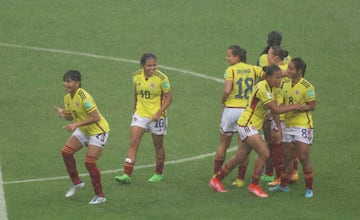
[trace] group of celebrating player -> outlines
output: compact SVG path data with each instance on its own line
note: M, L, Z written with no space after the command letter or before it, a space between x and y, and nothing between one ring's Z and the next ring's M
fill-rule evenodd
M224 90L222 96L222 117L220 125L220 143L215 155L213 176L209 183L210 187L219 192L227 192L221 181L238 165L237 179L233 182L234 186L243 187L246 172L249 162L249 156L253 149L259 155L255 162L248 190L259 197L265 198L269 195L263 191L259 184L260 180L271 181L269 191L276 192L289 192L288 183L298 181L297 160L301 162L305 184L305 198L313 198L313 171L310 159L309 153L313 138L313 121L311 112L315 110L316 100L315 90L311 83L304 78L307 64L300 58L290 58L288 51L281 48L281 34L275 30L268 34L267 46L259 57L258 66L246 64L246 50L236 45L228 47L226 58L229 64L224 76ZM231 143L233 134L238 134L238 147L236 153L224 164L227 149ZM274 167L277 179L273 179L273 171ZM265 140L261 137L260 130L264 133ZM262 176L265 166L267 171Z

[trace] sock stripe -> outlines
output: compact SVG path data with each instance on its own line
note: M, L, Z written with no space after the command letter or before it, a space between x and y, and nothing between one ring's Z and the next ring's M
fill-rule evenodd
M75 152L75 150L68 145L64 145L62 151L64 153L70 154L74 154Z
M87 155L86 154L85 163L96 163L97 159L94 157L93 157Z

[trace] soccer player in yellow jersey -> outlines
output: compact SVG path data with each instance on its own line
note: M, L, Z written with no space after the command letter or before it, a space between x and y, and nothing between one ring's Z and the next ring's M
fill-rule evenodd
M67 192L66 191L65 197L70 197L74 195L77 189L84 187L84 183L80 180L77 169L74 154L85 146L87 146L85 165L90 175L91 181L96 195L90 200L89 204L96 204L104 202L106 200L102 190L101 175L96 163L99 158L106 143L109 133L109 127L108 123L99 110L92 96L85 90L81 88L81 75L79 71L73 70L69 70L63 75L64 86L66 93L65 97L64 97L65 109L55 106L58 116L73 122L64 126L65 129L72 133L62 149L62 156L69 175L73 184Z
M278 114L297 109L300 109L300 105L296 103L290 105L278 106L272 95L272 89L275 87L280 87L282 77L282 73L279 67L275 65L271 65L265 69L266 76L264 80L255 85L253 94L248 106L238 120L238 125L237 127L239 136L238 147L236 154L228 160L216 175L216 176L211 179L209 183L210 187L219 192L227 192L221 182L231 171L238 164L247 159L252 149L256 151L259 156L255 162L251 183L248 187L249 191L262 198L269 197L265 192L264 193L258 183L263 169L269 157L269 150L266 144L260 135L258 130L262 128L265 115L269 109L275 113L274 117ZM279 126L279 119L276 118L277 125ZM278 135L282 136L280 131Z
M288 75L291 80L283 84L283 90L284 102L286 105L290 105L294 103L299 103L302 105L299 111L290 111L285 114L285 127L283 137L282 139L283 145L284 169L281 175L281 184L268 189L271 191L276 191L289 192L288 184L293 170L293 162L294 154L297 152L300 161L302 165L306 190L305 191L305 197L309 198L313 197L313 169L310 160L310 148L313 138L313 125L312 114L311 112L315 110L316 100L315 90L312 84L303 78L306 68L305 62L300 58L293 58L289 64L288 69Z
M258 59L257 64L258 66L265 67L272 64L268 62L268 52L271 46L280 46L282 41L282 36L280 32L276 31L270 31L272 32L268 33L267 40L267 45L261 53ZM287 64L289 63L291 59L290 55L289 55L284 58L284 63Z
M282 166L282 152L281 140L271 140L271 133L273 130L280 129L275 126L272 122L271 117L270 120L265 120L264 123L263 130L265 134L265 140L267 141L270 151L270 158L266 166L265 172L260 179L268 181L273 181L268 183L270 185L276 185L280 182L280 178ZM271 46L268 52L268 60L269 64L273 64L278 65L283 72L282 84L290 79L287 76L287 72L288 64L284 62L285 58L288 57L288 51L283 49L281 46ZM275 88L273 91L273 95L280 98L277 99L278 105L282 104L281 88ZM294 161L294 172L292 178L292 182L296 182L298 178L297 167L297 158ZM280 121L281 129L285 128L284 127L285 115L280 113ZM276 178L274 181L273 171L275 167Z
M120 176L116 176L115 180L123 184L129 184L136 160L137 151L143 134L147 131L151 131L156 153L156 163L155 174L147 181L156 182L163 179L163 171L165 159L165 151L163 143L163 138L167 131L167 127L168 123L166 110L172 102L171 86L167 76L159 70L157 68L157 57L151 53L146 53L141 56L140 63L142 68L133 74L134 98L134 113L132 119L130 131L131 135L130 140L130 144L124 164L124 174Z
M259 79L263 78L264 73L261 67L246 64L246 50L237 45L233 45L228 48L226 58L230 66L226 70L224 76L224 88L221 101L222 105L222 117L220 125L220 143L216 152L214 162L214 169L213 171L214 175L219 171L225 159L227 150L231 142L233 134L237 132L237 121L240 116L248 104L249 98L251 97L253 86ZM242 187L244 183L244 179L248 163L248 160L244 163L239 165L238 175L236 181L232 184L239 187Z
M289 52L281 47L282 46L271 46L268 51L267 55L268 65L272 65L273 64L278 65L283 72L283 76L286 76L287 74L286 69L287 71L288 64L289 63L285 61L289 54Z

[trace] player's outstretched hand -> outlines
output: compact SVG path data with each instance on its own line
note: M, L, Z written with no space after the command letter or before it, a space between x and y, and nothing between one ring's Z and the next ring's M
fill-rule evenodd
M64 109L61 108L57 106L54 106L54 108L57 112L57 115L60 117L65 117L65 113Z

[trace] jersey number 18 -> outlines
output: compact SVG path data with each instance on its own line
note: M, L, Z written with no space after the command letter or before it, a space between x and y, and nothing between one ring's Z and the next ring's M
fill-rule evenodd
M244 98L248 99L249 98L249 94L251 94L253 85L253 79L249 77L244 80L245 86L246 86L244 90L243 87L243 80L241 77L237 82L237 84L239 88L238 93L235 97L238 98Z

